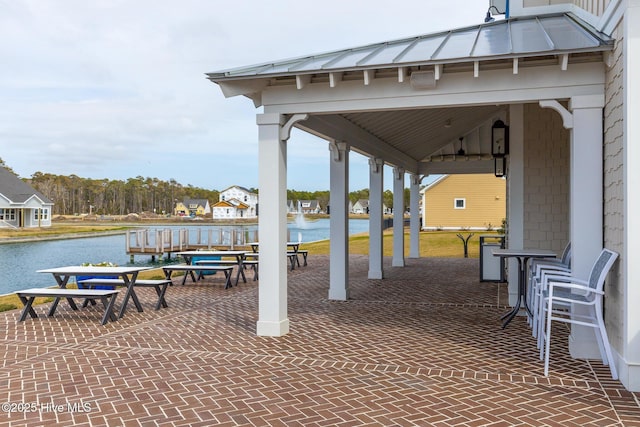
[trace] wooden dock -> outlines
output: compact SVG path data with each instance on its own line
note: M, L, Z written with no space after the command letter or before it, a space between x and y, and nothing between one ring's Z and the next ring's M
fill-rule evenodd
M257 231L238 230L234 229L209 228L193 230L183 229L148 229L128 230L126 236L126 251L133 263L134 255L150 255L154 261L156 257L161 258L165 256L169 259L173 253L191 250L213 250L226 249L230 250L250 248L250 243L258 241Z

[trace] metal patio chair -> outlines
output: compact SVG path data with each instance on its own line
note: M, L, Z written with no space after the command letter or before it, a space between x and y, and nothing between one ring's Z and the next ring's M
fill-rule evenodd
M540 328L542 344L540 347L541 359L544 354L544 375L548 377L548 370L550 354L551 328L552 321L556 321L596 328L596 337L604 365L609 365L613 380L618 378L604 322L602 309L604 292L604 283L607 275L619 255L615 252L607 249L603 249L594 264L587 280L581 279L574 276L558 275L545 275L541 295L540 305L541 322L544 318L546 328ZM584 307L583 312L576 312L577 307Z
M529 268L529 280L528 287L529 305L531 308L532 314L528 320L531 325L533 338L538 336L539 318L538 314L539 310L539 305L542 280L543 274L570 274L571 270L571 241L565 247L560 258L556 258L552 259L548 258L532 259Z

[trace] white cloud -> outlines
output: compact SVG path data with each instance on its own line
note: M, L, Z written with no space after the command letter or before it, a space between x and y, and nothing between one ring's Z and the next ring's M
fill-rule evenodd
M0 100L0 157L21 176L30 176L37 171L100 178L124 179L138 175L177 179L180 183L220 189L233 184L257 187L257 143L256 110L247 98L224 99L218 87L204 78L207 72L423 34L482 22L488 4L471 0L453 0L438 3L413 0L395 3L372 0L329 0L313 4L290 0L224 2L213 0L91 0L0 0ZM295 135L289 150L289 176L298 189L328 189L328 155L327 143L307 135ZM356 188L363 188L368 180L366 161L353 161L352 174L358 174Z

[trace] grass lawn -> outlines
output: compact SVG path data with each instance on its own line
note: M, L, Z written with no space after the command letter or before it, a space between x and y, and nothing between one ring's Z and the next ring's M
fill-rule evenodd
M424 231L420 233L420 257L445 257L460 258L464 257L464 248L462 240L456 235L460 234L465 239L470 234L474 235L469 239L468 246L468 256L471 258L479 258L479 235L498 235L496 231ZM363 254L365 255L369 253L369 238L368 233L359 234L351 236L349 242L349 252L352 254ZM329 241L322 241L320 242L303 244L303 249L309 250L310 255L315 254L329 254ZM383 232L383 256L392 256L393 242L393 232L391 228ZM405 229L405 255L409 254L410 239L408 229Z
M468 257L473 258L479 258L479 235L498 235L496 231L422 231L420 235L420 257L440 257L461 258L465 255L462 240L456 235L461 234L465 239L469 234L473 234L468 243ZM349 237L349 252L353 254L369 254L369 237L367 232ZM308 251L311 258L316 254L329 254L329 240L312 243L306 243L301 246ZM23 307L21 303L15 294L0 297L0 311L4 311ZM392 256L393 238L393 232L391 228L383 232L383 256ZM138 277L142 279L163 279L164 275L161 268L141 272ZM89 226L83 231L101 231L119 229L123 229L127 227L103 226ZM408 229L405 229L405 254L408 255L410 242ZM36 299L36 303L48 302L52 299ZM56 227L59 233L62 228ZM68 232L82 232L77 230ZM70 230L75 227L69 226Z
M117 225L81 224L54 224L49 227L17 228L19 229L0 228L0 239L29 238L43 238L57 236L62 236L71 234L92 233L125 230L131 228L130 226Z

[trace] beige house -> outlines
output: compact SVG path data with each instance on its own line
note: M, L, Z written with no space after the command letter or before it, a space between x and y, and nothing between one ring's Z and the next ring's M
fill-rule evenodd
M460 229L485 230L499 228L506 217L506 179L498 178L491 174L481 174L475 175L461 174L443 176L426 187L422 191L422 204L423 208L422 223L422 229L430 230L443 229Z

